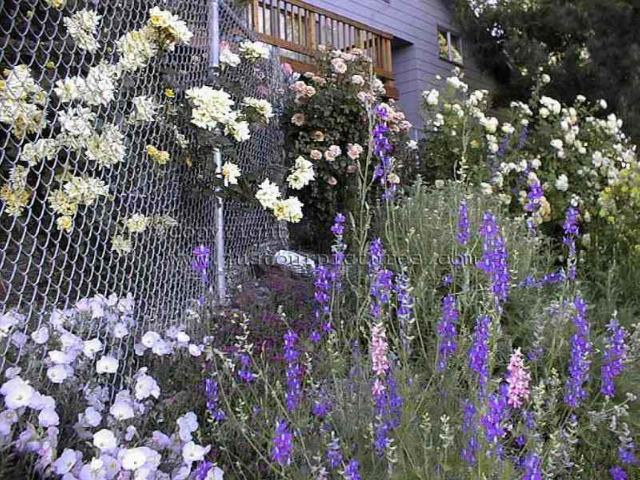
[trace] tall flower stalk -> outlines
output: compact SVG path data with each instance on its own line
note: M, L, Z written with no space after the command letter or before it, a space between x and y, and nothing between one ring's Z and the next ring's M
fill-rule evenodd
M411 290L409 278L404 268L403 270L396 278L394 288L396 295L397 302L396 313L399 325L400 342L405 358L411 355L412 328L415 323L414 308L414 299Z
M458 218L456 238L459 244L463 246L466 246L470 240L471 236L469 217L468 206L466 200L461 200L458 211Z
M390 373L389 347L384 322L384 312L390 301L390 296L393 286L393 273L384 268L384 248L380 239L374 239L370 246L369 271L371 285L370 289L371 301L371 314L372 320L370 350L372 369L374 376L372 391L376 416L374 424L374 444L376 452L380 457L384 456L390 441L389 436L390 432L399 425L399 413L402 408L402 400L398 394L395 381Z
M627 359L628 349L626 342L627 332L618 322L616 318L612 318L607 327L607 335L605 341L605 348L601 370L601 386L600 391L605 397L612 398L615 394L615 380L624 370Z
M463 419L462 428L463 434L467 437L465 443L460 453L462 460L470 466L474 466L477 461L477 454L479 447L478 437L476 431L477 425L476 421L477 409L473 402L469 400L465 400L463 410Z
M477 262L477 267L486 274L490 282L491 293L494 299L497 311L502 312L501 305L507 300L510 288L510 277L508 263L508 254L505 240L503 236L494 214L486 212L483 217L483 221L479 231L483 241L482 249L483 253L479 262Z
M284 336L284 357L286 364L286 377L287 381L286 404L288 411L293 412L298 408L302 398L302 367L299 361L300 351L299 353L297 344L300 337L293 331L289 329Z
M374 111L377 118L377 122L372 133L374 149L374 153L379 161L378 165L375 167L373 179L378 180L383 188L383 199L387 201L392 199L397 187L397 182L392 171L393 167L393 153L394 149L392 144L388 137L390 130L387 123L389 112L385 106L379 104Z
M514 408L520 408L529 398L530 394L529 385L531 380L531 376L524 364L524 358L520 348L517 348L511 356L509 364L507 368L508 400L509 405Z
M579 226L579 221L580 213L578 209L572 206L567 209L563 226L564 235L563 238L563 244L568 248L567 265L567 278L572 281L576 279L577 273L577 252L576 241L580 233Z
M576 408L587 398L588 394L585 385L589 378L589 372L591 363L592 347L590 340L590 327L586 315L587 306L585 301L578 295L574 300L573 304L575 311L572 321L575 331L570 340L571 350L569 364L569 377L565 386L565 395L564 400L567 405L572 408Z
M441 372L445 371L447 367L449 359L454 355L457 350L457 323L459 315L456 305L456 301L454 295L450 294L443 299L442 308L442 315L437 327L438 345L437 370Z
M202 282L207 285L208 281L208 271L210 264L210 249L203 245L201 245L194 248L193 251L194 258L192 262L192 266L193 270L200 274Z
M281 420L277 423L272 443L272 448L271 457L274 462L282 466L287 466L291 463L293 448L293 435L290 431L286 422Z
M321 340L323 334L327 334L331 332L334 327L332 324L332 319L333 303L337 293L342 289L342 279L344 267L345 255L347 247L344 241L344 237L346 218L343 214L338 213L331 228L331 231L335 238L332 248L332 261L330 266L322 265L318 265L315 269L315 277L314 284L315 288L314 299L315 301L314 312L316 327L311 333L310 337L312 341L317 342Z
M207 410L212 419L216 422L220 422L226 419L226 415L219 405L219 385L217 381L208 377L204 382L206 405Z
M473 336L473 342L469 352L469 366L471 370L477 374L479 384L483 393L486 387L489 377L489 373L490 345L489 346L491 319L487 316L482 314L477 320Z

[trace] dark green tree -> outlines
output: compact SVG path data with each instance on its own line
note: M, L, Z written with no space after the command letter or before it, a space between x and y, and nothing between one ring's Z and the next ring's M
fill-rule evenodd
M625 121L627 131L636 142L640 141L640 0L456 0L458 18L468 40L468 44L484 69L492 73L500 85L496 101L499 107L512 100L526 97L541 68L552 77L546 93L568 102L580 93L592 99L604 98L611 109Z

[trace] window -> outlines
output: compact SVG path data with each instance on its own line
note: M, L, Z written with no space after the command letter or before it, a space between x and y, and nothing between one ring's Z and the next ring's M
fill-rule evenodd
M460 65L463 65L462 44L462 40L459 35L443 28L438 28L438 37L439 55L441 59Z

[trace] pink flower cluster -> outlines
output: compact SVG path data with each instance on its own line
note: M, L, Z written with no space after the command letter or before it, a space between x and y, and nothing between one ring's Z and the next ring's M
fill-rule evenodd
M289 88L295 95L295 102L299 103L310 98L316 94L316 90L314 86L308 85L303 81L298 81L294 82Z
M385 329L383 323L378 323L372 327L371 353L372 363L372 369L375 374L380 377L383 377L390 368L389 361L387 357L388 349L388 342L387 342Z
M510 362L507 368L508 373L507 377L508 389L508 404L514 408L519 408L529 399L530 393L529 388L531 377L529 372L524 364L524 359L522 354L520 348L516 348L510 358Z

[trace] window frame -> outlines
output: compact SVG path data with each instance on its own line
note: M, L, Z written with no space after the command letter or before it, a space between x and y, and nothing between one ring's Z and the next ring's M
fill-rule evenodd
M464 61L463 40L461 35L451 28L440 25L437 26L438 54L440 59L460 67L464 67ZM440 35L444 36L446 40L447 52L446 57L442 52L440 44ZM453 55L452 42L454 38L457 40L454 46L459 52L461 59L460 61L456 60Z

